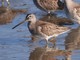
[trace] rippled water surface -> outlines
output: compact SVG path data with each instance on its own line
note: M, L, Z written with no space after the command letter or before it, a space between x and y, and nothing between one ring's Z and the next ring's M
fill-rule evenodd
M45 12L38 9L36 7L33 3L32 0L10 0L11 4L11 7L15 9L26 9L27 11L28 12L24 14L15 15L17 16L13 19L12 23L1 25L0 26L0 60L80 60L80 27L78 27L78 24L69 25L65 25L65 26L69 26L73 29L70 32L63 34L55 38L55 41L54 39L50 40L49 45L46 45L45 40L38 40L34 39L34 41L30 38L32 37L26 37L29 36L31 35L29 31L28 30L27 26L27 22L26 22L20 26L13 30L12 27L14 26L21 21L24 20L27 13L33 13L36 14L37 18L38 19L42 19L40 20L46 21L57 24L61 24L65 23L63 24L69 23L67 24L72 24L72 21L65 18L57 18L53 16L46 16L46 13ZM59 15L56 15L60 17L65 16L65 15L63 11L55 12ZM75 0L78 2L80 2L80 0ZM1 1L0 4L1 6ZM54 18L54 22L53 20ZM6 3L5 4L6 6Z

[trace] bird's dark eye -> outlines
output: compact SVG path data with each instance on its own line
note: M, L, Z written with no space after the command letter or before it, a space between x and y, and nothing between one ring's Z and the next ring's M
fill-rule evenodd
M30 15L29 17L31 17Z

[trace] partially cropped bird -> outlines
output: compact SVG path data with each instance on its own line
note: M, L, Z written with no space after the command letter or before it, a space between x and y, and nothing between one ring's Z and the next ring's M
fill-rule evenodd
M60 9L61 11L64 7L64 3L59 0L33 0L34 3L37 7L38 8L44 11L45 11L50 14L50 13Z
M70 29L67 27L62 26L58 26L58 25L47 22L39 20L37 22L36 16L33 14L28 14L26 17L26 19L18 24L11 29L13 29L21 24L26 21L28 21L28 28L30 32L32 35L33 36L37 37L42 39L42 38L46 40L47 44L48 42L48 40L54 37L56 37L61 34L68 32Z
M9 0L6 0L6 1L8 5L9 8L10 4ZM4 0L0 0L2 1L2 5L4 8Z
M63 0L64 2L64 9L68 18L72 19L73 21L79 23L80 25L80 4L76 2L75 2L72 0Z

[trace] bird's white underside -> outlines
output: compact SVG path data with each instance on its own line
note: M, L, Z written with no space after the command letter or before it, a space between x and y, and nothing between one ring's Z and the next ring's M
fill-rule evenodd
M55 37L56 37L62 34L67 33L71 30L69 28L69 30L62 32L58 34L54 34L50 36L45 37L48 39Z

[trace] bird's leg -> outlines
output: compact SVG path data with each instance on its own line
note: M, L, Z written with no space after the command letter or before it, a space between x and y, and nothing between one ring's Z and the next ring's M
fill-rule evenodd
M47 16L48 14L48 19L50 19L51 13L49 10L48 12Z
M53 48L57 47L56 46L56 43L54 41Z
M6 0L8 5L7 7L7 11L9 9L10 5L10 4L9 0Z
M50 10L49 12L48 10L48 14L51 14Z
M48 11L48 15L51 16L52 15L50 11Z
M56 16L56 14L55 13L51 13L49 10L47 15L48 15L50 19L50 16Z
M8 5L9 7L10 5L10 4L9 0L6 0Z
M2 7L4 7L4 0L2 0Z
M48 43L48 36L41 31L42 28L39 26L38 27L38 31L46 40L47 45Z
M46 40L46 44L49 44L48 39L47 37Z

